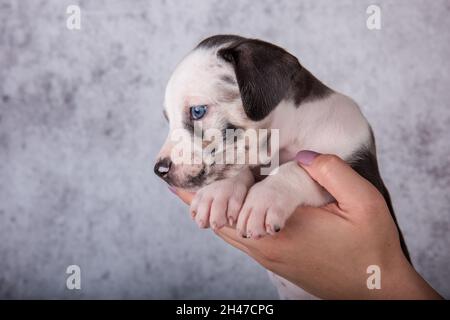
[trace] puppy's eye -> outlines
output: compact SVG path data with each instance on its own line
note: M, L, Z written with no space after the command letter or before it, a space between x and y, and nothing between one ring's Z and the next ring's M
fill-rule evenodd
M206 113L207 110L207 106L205 105L201 105L197 106L194 106L190 107L190 115L192 120L198 120L202 118L203 118Z

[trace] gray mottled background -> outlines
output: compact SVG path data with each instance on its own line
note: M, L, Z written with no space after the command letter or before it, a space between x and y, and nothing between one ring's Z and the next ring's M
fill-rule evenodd
M190 221L186 209L152 173L153 160L168 130L161 113L164 87L176 63L202 38L217 33L233 33L266 39L283 46L299 57L302 63L327 84L357 99L373 126L377 138L382 174L392 194L395 207L415 264L420 273L446 297L450 299L450 143L450 1L376 1L382 7L382 31L369 31L366 27L366 8L373 1L223 1L124 1L0 1L0 298L277 298L262 268L241 253L224 244L209 231L201 231ZM65 288L65 268L71 264L79 264L82 272L82 291L70 291ZM73 32L66 28L66 5L80 4L82 11L82 30Z

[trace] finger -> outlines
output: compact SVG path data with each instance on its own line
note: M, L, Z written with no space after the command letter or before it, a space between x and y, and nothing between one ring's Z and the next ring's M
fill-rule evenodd
M169 186L169 190L173 192L175 194L185 203L189 205L194 197L195 195L195 193L189 192L185 190Z
M239 236L237 236L235 230L232 229L227 227L223 228L215 231L216 234L225 241L236 248L251 256L251 252L247 246L245 242L246 241L250 241Z
M344 161L340 158L334 155L323 155L310 151L300 151L296 157L297 163L317 182L323 187L337 200L339 207L352 206L371 202L379 199L381 195L375 187L368 181L362 177L355 171Z
M278 241L273 237L265 237L259 240L243 238L235 232L232 228L225 227L215 232L220 237L225 241L238 249L242 251L254 259L259 263L267 268L270 264L270 263L265 256L264 252L266 252L274 247L274 241Z
M259 240L245 239L237 236L233 229L226 227L217 231L216 234L226 242L239 250L240 250L252 258L258 263L265 268L273 272L275 269L275 262L269 260L261 253L264 249L264 245L261 245L261 242L267 238ZM250 245L257 243L257 247L255 249ZM260 248L261 250L257 249Z

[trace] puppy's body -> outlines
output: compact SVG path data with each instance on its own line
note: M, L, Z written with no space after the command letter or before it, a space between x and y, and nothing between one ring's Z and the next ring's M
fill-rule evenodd
M276 174L270 175L257 182L251 170L254 165L225 165L189 164L173 165L170 153L174 145L168 138L161 152L154 171L172 185L198 191L191 205L191 211L200 227L219 228L227 224L234 225L242 236L257 238L280 231L296 207L303 205L321 206L333 200L331 196L309 177L293 160L298 150L312 150L320 153L335 154L349 162L354 169L376 186L385 198L393 215L389 196L378 171L373 134L368 123L353 100L328 88L302 67L296 58L277 46L265 42L234 36L215 36L205 40L181 62L170 79L166 91L165 109L169 120L171 132L181 130L187 137L195 134L193 128L195 121L188 116L190 108L197 105L208 106L208 114L201 120L205 128L217 128L223 131L228 128L259 129L278 129L280 165ZM274 275L280 294L283 298L305 298L303 290ZM400 233L402 248L408 257L407 250ZM229 145L218 151L224 153Z

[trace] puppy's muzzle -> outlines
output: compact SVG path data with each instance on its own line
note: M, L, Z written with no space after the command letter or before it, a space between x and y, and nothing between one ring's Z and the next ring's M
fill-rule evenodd
M155 174L162 178L163 180L168 181L168 177L170 170L172 166L172 161L169 159L171 158L162 158L164 159L159 159L156 163L154 169Z

